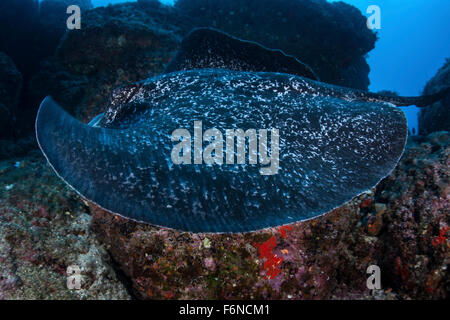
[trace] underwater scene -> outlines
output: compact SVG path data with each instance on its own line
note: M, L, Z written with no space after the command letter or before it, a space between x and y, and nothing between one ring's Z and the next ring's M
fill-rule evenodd
M450 4L449 0L344 0L114 0L0 0L0 300L426 300L450 299ZM211 310L185 307L177 309L178 315L212 316ZM242 314L270 314L262 305Z

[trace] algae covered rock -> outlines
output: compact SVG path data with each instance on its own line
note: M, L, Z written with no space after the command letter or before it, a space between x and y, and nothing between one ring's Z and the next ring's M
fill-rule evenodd
M67 20L69 16L67 12L68 7L72 5L76 5L80 7L81 13L81 21L83 22L84 15L86 14L87 10L92 9L92 4L90 0L44 0L40 2L39 10L38 31L38 41L39 45L35 50L40 50L43 57L48 57L53 56L56 49L62 37L67 30Z
M111 264L108 254L89 229L91 217L87 208L79 198L52 173L42 156L35 152L26 157L0 161L0 188L2 196L0 198L0 299L130 299L126 288L118 278ZM79 266L81 278L81 290L70 290L67 285L69 266Z
M39 0L1 0L0 5L0 50L6 53L14 62L23 75L35 67L35 63L39 60L38 54L30 55L29 53L34 51L35 47L35 34L38 21L39 11Z
M450 280L448 269L450 258L450 225L450 132L437 132L424 137L415 137L411 139L401 161L392 175L384 180L377 188L377 201L386 205L386 212L384 218L385 231L380 235L380 240L385 244L384 257L380 263L381 268L390 271L385 274L385 281L407 296L417 299L446 299L450 290Z
M244 39L257 41L269 47L282 49L309 64L324 81L367 90L369 68L363 56L373 48L376 38L375 34L366 28L364 16L355 8L344 4L329 4L324 1L311 2L307 1L283 1L275 6L271 0L266 4L228 0L223 2L193 1L178 1L174 7L164 5L156 1L142 1L97 8L83 12L82 29L66 32L56 52L56 58L43 63L32 81L32 104L37 106L46 95L51 95L63 106L78 118L87 121L103 111L113 89L161 73L178 49L181 39L196 26L210 26L218 28ZM66 98L62 92L71 92ZM225 10L231 14L224 14Z
M450 94L443 99L427 107L420 110L418 121L419 121L419 134L425 135L437 131L450 131ZM434 94L446 88L450 87L450 58L448 58L445 64L440 68L435 76L427 83L423 92L424 95Z
M357 228L359 217L357 210L358 203L355 202L320 219L279 229L272 229L244 234L191 234L158 228L129 221L94 208L94 229L127 276L132 280L134 293L138 298L149 299L313 299L345 298L349 295L370 296L369 292L365 287L367 264L373 261L372 252L365 250L369 241L364 233L355 234L351 228ZM348 270L346 274L341 276L338 272ZM347 249L349 243L353 246L352 250Z

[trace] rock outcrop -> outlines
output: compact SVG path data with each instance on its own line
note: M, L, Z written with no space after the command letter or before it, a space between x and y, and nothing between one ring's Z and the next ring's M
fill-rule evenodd
M419 134L424 135L430 134L430 133L443 130L450 131L450 93L444 99L422 109L420 111L418 120L419 124ZM439 70L435 76L427 83L423 92L424 95L434 94L446 88L450 88L450 58L448 58L446 62Z
M24 83L20 101L21 114L15 126L15 136L31 135L37 109L44 96L51 95L63 106L85 122L103 110L114 87L141 80L161 72L176 51L182 38L193 28L199 26L209 26L218 28L238 37L259 42L271 48L279 48L311 65L323 81L367 90L369 69L364 56L374 47L376 35L366 27L365 18L356 8L342 3L328 3L324 0L310 1L266 1L245 1L231 0L216 2L201 0L178 1L175 7L166 6L155 0L148 0L91 9L90 0L43 0L38 7L37 0L3 0L0 9L6 13L0 20L0 51L5 51L14 61L23 75ZM79 4L82 9L82 29L66 31L67 4ZM12 25L18 25L17 30L12 30Z
M288 0L273 1L269 0L226 0L220 1L198 0L178 0L175 4L181 11L192 18L196 26L217 28L243 39L255 41L268 47L281 50L300 59L311 67L322 81L333 84L367 90L369 85L369 80L368 76L370 69L365 59L365 55L374 48L377 37L375 33L367 28L366 19L357 8L342 2L336 2L330 3L325 0L300 0L296 1Z

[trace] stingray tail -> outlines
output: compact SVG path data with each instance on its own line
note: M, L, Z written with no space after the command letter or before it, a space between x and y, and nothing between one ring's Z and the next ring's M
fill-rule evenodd
M393 96L373 93L369 94L368 98L378 101L382 101L386 102L391 103L397 106L409 106L414 105L421 108L431 105L436 102L443 99L450 94L450 87L448 87L435 94L412 97Z

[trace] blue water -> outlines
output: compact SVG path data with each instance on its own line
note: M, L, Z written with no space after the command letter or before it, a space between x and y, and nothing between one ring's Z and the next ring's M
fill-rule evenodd
M358 8L366 15L367 6L375 4L381 8L381 30L378 31L379 39L374 50L369 53L368 62L371 68L369 76L371 81L370 90L377 91L385 89L395 91L401 95L420 95L427 81L434 76L437 71L445 62L445 58L450 57L450 0L444 0L355 0L342 1L351 4ZM417 129L417 116L418 108L414 107L403 108L407 116L409 127Z

